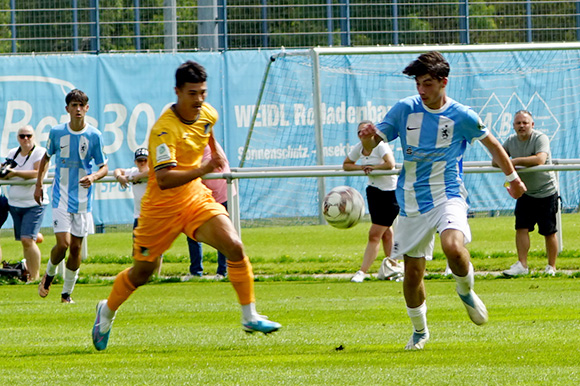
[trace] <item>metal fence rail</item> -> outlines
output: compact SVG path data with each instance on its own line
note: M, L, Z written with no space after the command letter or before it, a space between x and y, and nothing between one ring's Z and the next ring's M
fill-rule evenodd
M43 53L156 52L272 48L299 48L317 46L354 46L385 45L509 43L580 41L580 1L530 0L483 1L477 0L394 0L388 1L366 0L241 0L235 1L213 0L56 0L49 2L38 0L0 0L0 53Z

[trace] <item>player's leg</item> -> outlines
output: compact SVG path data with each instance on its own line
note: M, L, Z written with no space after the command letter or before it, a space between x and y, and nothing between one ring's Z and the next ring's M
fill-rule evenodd
M407 312L413 326L413 333L409 341L405 347L406 350L418 350L423 349L426 343L429 339L429 331L427 325L427 321L426 314L427 310L426 301L426 295L423 277L424 277L426 262L425 258L416 258L405 255L404 259L405 279L403 283L404 296L407 308Z
M71 215L72 221L71 219L69 254L64 271L63 283L63 287L61 295L61 302L66 303L74 303L71 296L78 278L82 255L82 247L83 239L89 235L89 229L93 226L91 213L75 213Z
M53 227L56 240L56 243L51 250L46 270L39 284L38 289L39 296L44 298L48 295L53 280L56 274L57 268L61 261L66 257L66 253L71 243L71 238L72 214L60 208L53 208Z
M435 226L431 215L429 213L413 217L400 217L394 233L393 247L390 257L397 258L404 255L404 272L405 278L403 282L404 295L408 313L413 327L413 332L405 348L407 350L422 350L429 339L429 332L427 324L427 316L426 295L423 278L425 270L426 261L432 258L434 243Z
M160 263L161 256L169 247L182 230L183 226L178 219L173 218L165 219L152 219L140 216L137 227L134 231L133 248L133 266L126 269L117 275L108 298L100 301L97 305L96 316L92 332L93 344L97 350L104 350L107 346L112 325L118 309L138 287L146 284Z
M257 331L265 334L276 331L282 326L278 323L270 321L261 317L255 308L254 278L251 264L248 258L245 254L243 245L240 238L227 215L223 214L217 214L204 222L196 228L195 223L186 229L187 232L194 232L195 239L211 246L222 252L227 257L227 263L229 279L235 290L242 308L242 323L246 331L251 332Z
M474 291L474 270L470 260L470 255L465 245L471 241L471 232L467 220L467 205L463 200L453 199L440 206L437 210L438 222L437 229L440 235L442 248L454 277L456 281L456 290L466 309L470 318L475 324L480 325L486 323L488 319L488 315L486 307Z

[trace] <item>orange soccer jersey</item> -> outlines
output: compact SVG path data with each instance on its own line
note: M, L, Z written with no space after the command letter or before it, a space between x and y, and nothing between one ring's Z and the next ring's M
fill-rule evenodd
M193 238L196 229L209 219L220 214L228 214L223 206L215 202L209 189L203 185L200 177L188 183L171 189L161 190L155 176L155 170L165 167L172 167L178 170L196 168L200 166L204 150L208 143L212 128L218 118L217 112L209 103L204 103L198 120L191 124L185 124L170 108L161 116L152 128L149 138L149 175L147 189L142 200L140 217L135 231L134 256L137 260L153 261L171 246L176 237L182 232Z

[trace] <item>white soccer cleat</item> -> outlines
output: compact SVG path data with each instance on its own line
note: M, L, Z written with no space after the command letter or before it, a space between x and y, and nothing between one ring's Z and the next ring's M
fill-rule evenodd
M477 325L481 325L485 324L488 320L488 313L486 308L484 304L472 289L467 295L458 294L464 305L466 309L471 320Z
M355 274L351 279L351 282L361 283L364 281L366 274L362 271L358 270Z
M428 330L424 331L426 332L421 333L413 332L413 333L409 341L405 347L405 350L422 350L429 339L430 337Z
M526 275L529 273L529 269L524 267L523 266L520 261L518 261L510 267L510 269L503 271L503 274L507 276Z
M556 273L556 269L550 265L547 265L544 271L544 273L551 276L555 276Z

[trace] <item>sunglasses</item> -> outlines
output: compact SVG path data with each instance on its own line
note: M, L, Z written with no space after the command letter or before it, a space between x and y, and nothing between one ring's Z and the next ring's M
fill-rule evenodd
M33 137L33 134L19 134L19 137L20 139L31 138Z

